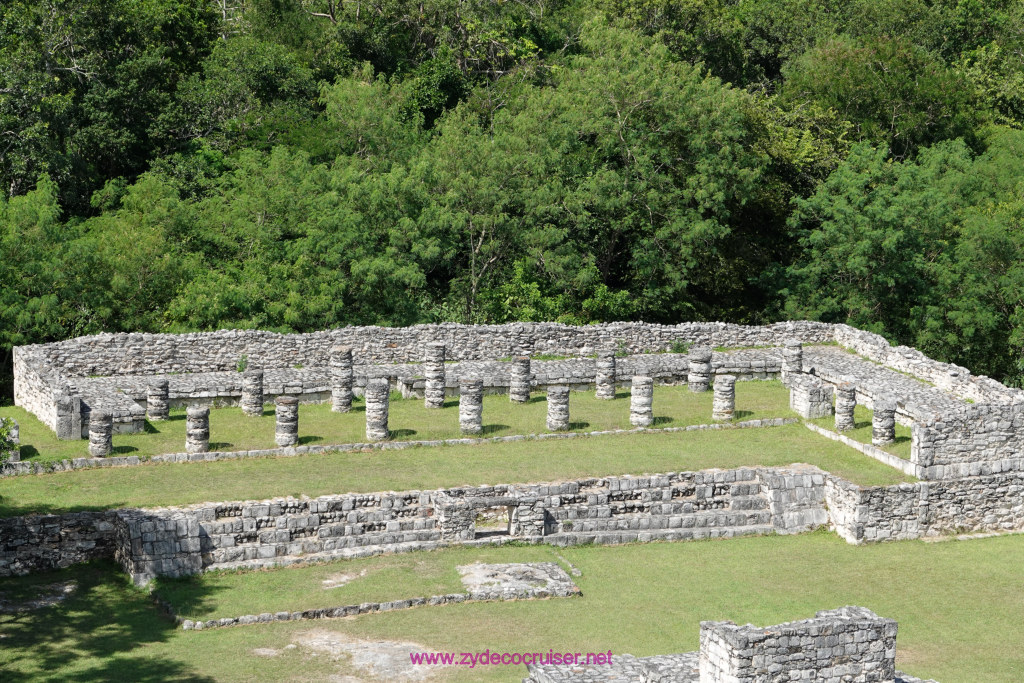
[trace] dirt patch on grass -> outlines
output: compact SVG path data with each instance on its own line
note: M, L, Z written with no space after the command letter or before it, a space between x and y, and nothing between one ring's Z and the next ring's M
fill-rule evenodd
M58 604L74 593L77 588L77 581L67 581L58 583L36 586L31 594L14 596L0 592L0 614L12 614L38 610Z
M366 577L368 571L364 569L357 574L353 573L339 573L331 575L322 580L322 589L327 590L343 586L358 578Z
M303 649L316 654L325 654L334 659L343 660L358 673L357 679L349 676L332 677L332 681L351 683L358 681L393 681L397 683L412 683L428 680L440 670L441 666L413 665L409 653L428 651L425 646L409 642L361 640L344 634L323 629L317 629L296 634L292 641Z

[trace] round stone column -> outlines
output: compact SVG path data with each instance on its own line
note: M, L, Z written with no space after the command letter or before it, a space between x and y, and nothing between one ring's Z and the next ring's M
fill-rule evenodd
M150 421L163 421L169 419L169 381L166 379L157 379L148 385L147 392L147 416Z
M91 457L100 458L109 456L112 451L113 418L110 412L104 410L96 409L91 411L89 423L89 452Z
M616 382L616 359L613 351L603 351L598 353L595 365L596 372L595 377L596 398L606 400L611 400L615 398Z
M510 401L518 403L524 403L529 402L531 386L531 362L529 356L517 356L512 359L510 377L510 392L509 390Z
M210 409L206 406L188 406L186 414L186 453L203 453L209 451L209 417Z
M835 427L837 431L847 431L855 428L855 420L854 413L856 405L856 386L852 383L848 381L842 381L836 387L835 418Z
M688 387L691 392L699 393L707 391L709 387L712 373L712 348L699 346L690 349L688 356Z
M299 400L297 396L283 395L277 397L275 401L276 413L275 442L280 447L286 447L295 446L298 442L298 414Z
M459 417L460 430L463 434L474 435L482 433L483 380L465 378L460 380Z
M345 346L336 345L331 348L329 361L331 386L331 412L346 413L351 411L354 378L352 348Z
M553 386L548 388L547 395L547 417L546 424L549 431L567 431L569 428L569 397L570 389L566 386Z
M874 401L872 425L872 444L879 447L891 444L895 441L895 414L897 407L896 401L888 396L884 398L878 398Z
M243 372L242 379L242 392L240 402L240 406L243 414L250 417L259 417L263 415L264 393L264 374L262 369L248 369Z
M443 408L445 396L445 344L436 342L426 344L423 366L425 381L425 408Z
M631 386L630 413L630 423L636 427L650 427L653 423L653 378L648 376L633 376Z
M789 377L803 372L802 349L802 342L791 339L785 342L782 353L781 378L784 384L788 381Z
M365 391L366 436L369 441L382 441L388 439L389 435L388 421L389 409L390 382L386 379L378 378L368 380Z
M736 377L731 375L717 375L714 382L713 405L712 419L716 421L730 421L733 419L735 407L735 389Z

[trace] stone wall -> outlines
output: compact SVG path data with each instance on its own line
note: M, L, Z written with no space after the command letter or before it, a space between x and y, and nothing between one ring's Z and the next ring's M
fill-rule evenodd
M115 539L114 525L115 514L111 512L77 512L55 515L31 515L0 520L0 576L21 575L41 571L63 568L76 563L113 556Z
M181 576L209 569L272 567L297 562L432 548L453 543L498 543L516 539L560 545L710 538L765 533L799 533L825 524L824 473L814 467L760 468L585 479L554 484L527 484L330 496L299 500L290 498L200 505L150 510L123 510L117 512L117 559L138 584L159 576Z
M701 683L751 683L804 680L819 683L890 683L896 678L895 659L897 624L895 620L882 618L863 607L846 607L818 612L815 618L758 628L751 625L739 626L731 622L701 622L699 670Z
M915 422L912 428L912 442L911 461L923 468L923 479L948 479L1024 470L1024 403L969 405Z

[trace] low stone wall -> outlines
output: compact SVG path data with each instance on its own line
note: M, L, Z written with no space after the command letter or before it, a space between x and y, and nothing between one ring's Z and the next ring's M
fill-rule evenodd
M923 479L949 479L1024 470L1024 403L1008 404L970 405L916 422L912 427L912 443L911 460L923 468Z
M113 556L115 541L114 523L116 515L112 512L76 512L56 515L33 515L4 519L0 519L0 576L11 576L64 568L76 563Z
M455 543L500 543L515 539L559 545L693 539L764 533L799 533L825 524L824 473L811 466L675 473L640 477L615 477L546 484L527 484L331 496L305 500L285 499L209 504L180 508L118 511L118 561L140 585L157 576L180 576L211 569L272 567L291 563L440 547Z
M699 669L701 683L737 683L743 681L812 680L820 683L890 683L896 678L895 659L897 624L895 620L881 618L864 607L845 607L838 609L817 612L815 618L760 628L751 625L739 626L731 622L701 622Z

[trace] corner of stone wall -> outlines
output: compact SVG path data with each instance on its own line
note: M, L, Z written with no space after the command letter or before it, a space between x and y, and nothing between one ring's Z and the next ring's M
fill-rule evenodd
M158 576L179 577L196 574L202 572L202 564L199 520L191 511L173 510L169 511L125 509L117 511L114 525L115 537L115 558L136 585L144 586Z
M827 475L824 471L812 466L802 466L788 469L757 469L757 477L761 484L762 491L768 500L772 523L777 533L784 534L803 533L827 524L829 520L825 504L825 494L824 487Z

